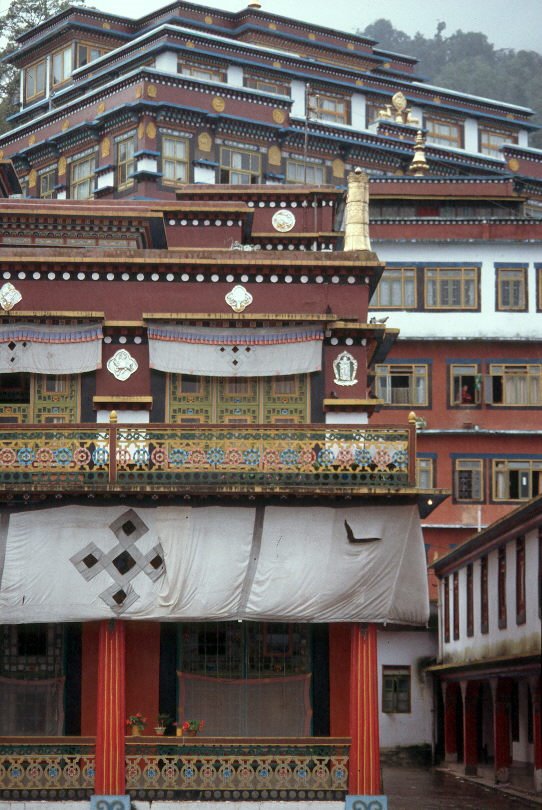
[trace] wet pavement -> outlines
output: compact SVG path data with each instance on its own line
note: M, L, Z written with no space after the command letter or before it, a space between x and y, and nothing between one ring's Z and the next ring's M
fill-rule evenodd
M384 791L388 798L388 810L522 810L522 808L542 808L542 798L514 795L515 791L506 789L497 789L478 780L474 781L444 770L401 767L389 767L383 766Z

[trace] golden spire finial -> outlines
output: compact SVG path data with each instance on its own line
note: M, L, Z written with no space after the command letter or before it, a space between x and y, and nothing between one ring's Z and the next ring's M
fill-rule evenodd
M422 131L418 130L416 136L414 147L414 155L408 169L408 174L416 176L424 176L430 168L425 157L425 139L422 133Z
M369 187L368 175L359 167L348 175L348 186L346 204L346 218L344 244L344 251L361 250L371 250L369 234L369 217L368 213Z

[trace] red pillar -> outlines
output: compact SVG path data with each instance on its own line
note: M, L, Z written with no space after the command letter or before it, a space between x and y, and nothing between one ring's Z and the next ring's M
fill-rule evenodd
M99 632L98 686L96 750L96 774L95 791L96 795L125 795L125 628L123 622L117 620L101 621Z
M462 682L461 685L463 696L463 730L464 770L466 775L476 775L478 762L478 727L477 708L478 696L480 685L478 682Z
M379 729L378 681L377 656L377 629L375 624L362 625L352 624L351 629L350 698L350 731L351 741L349 775L349 794L354 795L379 795L381 791Z
M444 702L444 732L445 760L449 762L457 762L457 692L458 688L457 684L453 683L442 682L442 686Z
M510 730L509 705L510 697L510 684L501 680L491 682L494 705L494 712L495 778L496 782L507 782L509 779L509 768L511 761Z
M533 721L534 784L535 792L542 793L542 729L541 706L541 682L540 677L534 677L529 680L529 684L531 692Z

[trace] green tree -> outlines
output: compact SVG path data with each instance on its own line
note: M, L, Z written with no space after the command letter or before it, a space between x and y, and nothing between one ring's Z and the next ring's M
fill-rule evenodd
M0 18L1 45L0 59L8 54L16 48L18 37L60 11L72 5L68 0L13 0L7 10ZM0 131L5 131L11 127L6 118L18 109L19 86L18 71L4 62L0 62ZM84 4L84 0L77 0L80 5Z

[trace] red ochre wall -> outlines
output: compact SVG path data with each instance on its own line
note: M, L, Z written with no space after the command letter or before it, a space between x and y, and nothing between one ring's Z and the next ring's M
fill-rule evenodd
M345 623L331 623L329 627L330 711L330 737L350 736L349 711L350 673L350 625Z
M126 716L139 712L148 720L144 733L152 734L159 708L159 674L160 626L158 622L134 622L126 622ZM90 622L83 625L81 736L92 736L96 735L97 680L98 658L98 640L99 622Z

